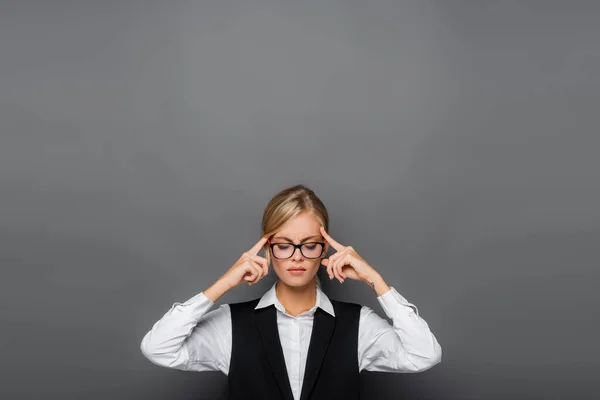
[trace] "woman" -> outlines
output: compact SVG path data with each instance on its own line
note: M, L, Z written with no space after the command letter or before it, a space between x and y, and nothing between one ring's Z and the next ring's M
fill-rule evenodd
M301 184L279 192L267 205L262 218L262 238L210 287L183 303L175 303L144 337L141 344L142 353L155 364L188 371L221 371L228 375L230 399L345 400L359 398L359 372L363 370L389 372L413 372L424 371L441 361L441 347L414 306L386 283L379 273L350 246L343 246L328 234L328 214L326 208L313 191ZM342 283L347 279L363 281L370 286L393 326L367 306L331 300L322 292L316 275L322 263L329 277ZM255 284L268 274L271 262L279 280L259 299L240 303L226 304L209 312L214 303L229 290L243 283ZM337 250L331 257L324 258L330 246ZM257 255L262 248L266 257Z

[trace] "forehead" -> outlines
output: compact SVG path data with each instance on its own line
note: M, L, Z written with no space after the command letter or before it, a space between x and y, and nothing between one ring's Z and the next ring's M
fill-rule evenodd
M291 219L283 226L281 230L276 233L273 237L279 237L284 236L293 239L301 239L309 236L316 235L320 236L320 227L321 225L317 218L311 213L303 213Z

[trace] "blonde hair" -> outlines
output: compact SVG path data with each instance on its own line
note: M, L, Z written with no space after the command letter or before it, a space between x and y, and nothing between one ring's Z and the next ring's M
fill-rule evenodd
M327 209L323 203L310 188L300 184L284 189L277 194L270 200L265 208L262 219L262 235L270 237L280 230L288 221L303 212L309 212L313 214L327 232L329 219ZM269 246L266 242L264 249L269 266L271 261Z

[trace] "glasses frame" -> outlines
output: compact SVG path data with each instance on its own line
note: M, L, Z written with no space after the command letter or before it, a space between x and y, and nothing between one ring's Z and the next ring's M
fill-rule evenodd
M325 242L305 242L300 244L296 244L288 242L278 242L272 243L269 238L268 243L272 254L274 258L279 259L290 259L295 253L298 248L302 256L308 259L316 259L320 258L323 254L325 250ZM292 246L294 248L290 256L283 258L274 256L274 246L278 244L284 244ZM321 253L316 257L309 257L304 254L301 247L307 244L319 244L322 246Z

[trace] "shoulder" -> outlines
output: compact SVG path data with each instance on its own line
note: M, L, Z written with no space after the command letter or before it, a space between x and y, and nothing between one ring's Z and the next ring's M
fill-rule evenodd
M361 324L372 322L377 322L382 319L371 307L365 306L357 303L351 302L347 302L335 300L330 299L337 316L338 313L342 313L346 315L350 315L359 316Z
M348 307L354 308L359 307L359 308L363 306L357 303L341 301L340 300L336 300L329 298L330 301L335 308L335 306Z
M330 301L334 308L336 315L339 313L350 314L360 314L362 306L358 303L348 302L330 299Z
M228 306L233 314L234 311L235 312L244 311L250 309L254 309L260 300L260 298L250 300L241 302L231 303L229 303Z

